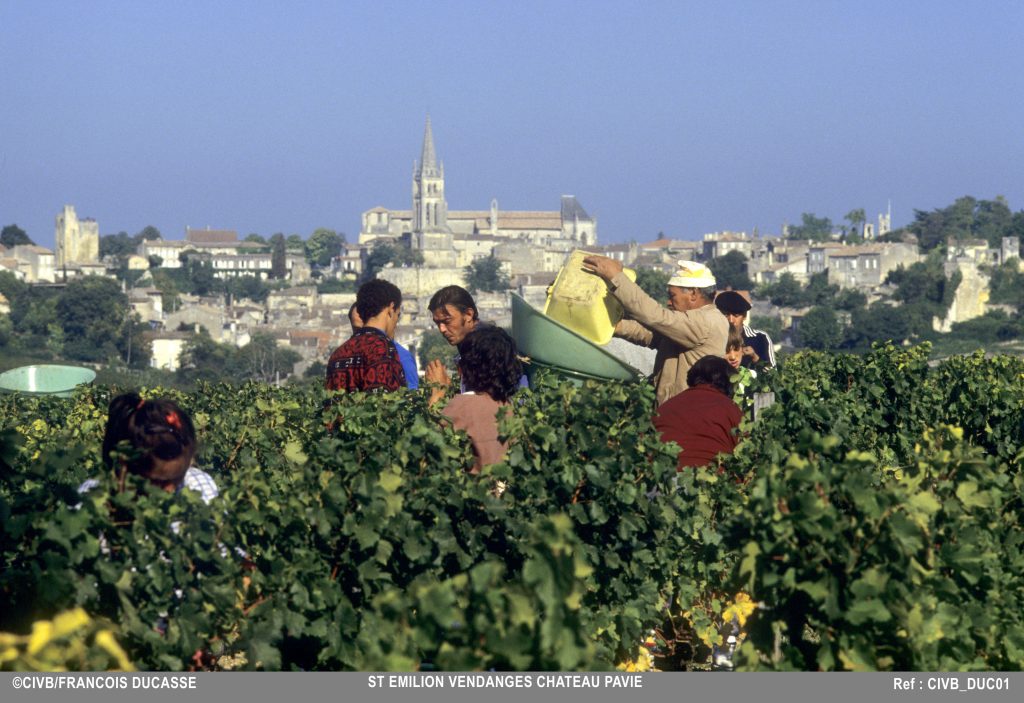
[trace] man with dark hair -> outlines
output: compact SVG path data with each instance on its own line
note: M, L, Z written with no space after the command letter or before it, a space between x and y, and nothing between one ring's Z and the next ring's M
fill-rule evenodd
M419 382L417 366L412 354L401 344L397 340L393 340L398 353L405 377L406 387L413 390L419 389ZM353 334L364 326L361 318L354 304L350 307L348 315Z
M678 268L668 283L666 293L668 305L663 307L623 273L622 263L608 257L590 255L584 258L584 268L607 281L610 292L622 305L629 319L623 319L616 326L614 335L636 344L657 349L654 367L654 381L659 405L687 389L687 372L697 360L708 355L722 355L725 351L729 324L713 304L716 280L709 268L694 261L678 260Z
M362 326L354 332L353 336L332 353L327 365L326 386L328 390L366 391L378 389L393 391L405 385L405 375L393 337L401 314L402 295L400 291L393 283L380 279L374 279L362 285L358 290L354 307L356 316L350 318L354 324L356 319L362 320Z
M451 346L457 346L470 332L474 330L480 321L475 301L467 290L457 285L451 285L438 290L432 297L428 304L428 308L438 329Z
M433 295L428 304L434 322L448 343L461 351L461 344L472 332L483 327L493 326L493 323L480 320L476 304L471 294L466 289L456 285L450 285L440 289ZM428 364L424 374L425 380L446 388L452 381L443 363L438 359L433 359ZM527 376L521 375L519 383L520 387L528 387ZM464 383L459 392L466 391Z
M655 427L661 434L662 442L674 442L682 448L678 458L677 468L706 466L720 453L731 454L738 443L736 432L742 417L741 409L731 400L732 388L729 380L733 370L726 360L717 356L705 356L698 360L687 372L688 389L659 406L653 421Z

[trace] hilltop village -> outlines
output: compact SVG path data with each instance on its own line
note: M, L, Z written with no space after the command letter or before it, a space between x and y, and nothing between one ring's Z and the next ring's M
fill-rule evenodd
M420 156L412 172L412 199L407 210L376 205L363 212L357 237L320 229L309 238L249 235L241 239L235 230L187 227L181 239L166 238L151 226L132 238L125 233L101 237L96 220L79 217L74 206L67 204L55 219L55 252L5 231L5 245L0 248L0 279L10 283L0 289L0 331L15 328L27 313L11 314L17 291L40 287L53 294L91 275L115 280L130 307L124 317L138 325L138 337L129 329L127 356L120 343L107 351L129 362L133 343L137 359L158 370L181 371L195 360L186 352L199 335L215 344L244 348L258 337L291 352L283 376L314 371L351 332L347 316L358 282L377 277L393 282L403 291L403 316L395 338L409 349L422 349L434 327L425 304L433 292L450 283L473 289L482 317L508 327L511 293L539 308L569 253L577 249L605 254L638 271L654 297L662 298L666 276L681 258L709 263L726 287L753 291L752 324L769 328L778 346L840 347L852 327L867 328L867 311L875 310L874 321L909 304L928 319L914 327L888 329L896 343L912 340L926 326L942 334L979 317L1002 314L1009 323L1017 307L993 295L993 281L1006 287L1006 265L1019 274L1021 213L1011 214L1004 232L973 238L968 232L925 248L913 226L893 232L889 212L869 223L862 209L848 214L849 225L837 229L805 213L803 225L783 227L779 234L736 231L705 233L698 239L660 234L648 241L601 244L598 222L574 195L552 196L549 210L504 211L495 198L483 209L450 210L445 194L446 176L427 117ZM910 298L917 271L937 291ZM800 334L809 314L815 326Z

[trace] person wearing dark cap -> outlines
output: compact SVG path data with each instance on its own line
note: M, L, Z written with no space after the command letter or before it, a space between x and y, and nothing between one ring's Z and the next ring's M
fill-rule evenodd
M715 305L726 317L731 327L738 329L742 334L744 340L742 366L746 368L752 368L759 365L769 368L775 367L775 359L772 341L765 332L753 329L746 324L747 315L751 307L750 299L744 293L730 290L719 292L715 298Z

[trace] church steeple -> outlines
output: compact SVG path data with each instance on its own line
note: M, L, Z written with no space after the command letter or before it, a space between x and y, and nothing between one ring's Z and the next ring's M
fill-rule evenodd
M432 131L431 120L428 113L426 119L419 171L422 175L429 176L434 176L438 175L437 161Z
M412 188L413 200L413 233L429 232L448 232L447 217L447 205L444 192L445 187L443 163L439 168L433 137L430 117L428 113L426 121L420 162L414 171Z

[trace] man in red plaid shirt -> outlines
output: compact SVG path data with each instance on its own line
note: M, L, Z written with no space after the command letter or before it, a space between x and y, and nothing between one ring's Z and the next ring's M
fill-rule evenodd
M326 376L326 386L327 390L369 391L378 389L393 391L405 386L405 376L393 338L401 313L402 298L400 290L393 283L380 279L375 279L362 285L357 292L355 308L364 323L363 327L355 331L352 337L333 352L328 362Z

